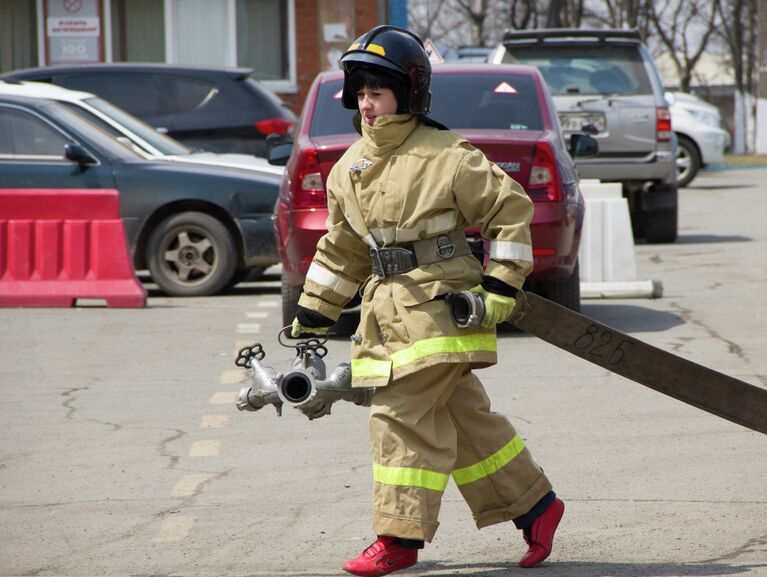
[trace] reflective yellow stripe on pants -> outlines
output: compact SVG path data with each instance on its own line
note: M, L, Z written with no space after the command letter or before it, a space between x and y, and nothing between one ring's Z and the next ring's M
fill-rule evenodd
M449 475L433 471L422 469L403 467L384 466L378 464L374 464L374 481L388 485L427 488L436 491L444 491L447 485Z
M464 485L489 476L502 468L513 460L525 449L525 445L519 436L515 435L513 439L498 451L489 457L473 465L466 467L454 470L452 474L457 485Z
M444 491L447 485L449 475L439 472L416 468L385 466L374 463L374 481L388 485L415 487L419 487L437 491ZM493 455L473 465L459 469L454 470L452 475L457 485L464 485L489 476L502 468L509 463L523 451L526 446L517 434L513 439Z

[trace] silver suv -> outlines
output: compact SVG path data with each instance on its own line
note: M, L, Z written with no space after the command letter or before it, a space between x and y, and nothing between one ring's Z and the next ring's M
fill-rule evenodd
M591 132L599 142L599 154L593 158L576 160L581 177L622 182L624 195L628 198L634 235L651 243L672 242L677 238L677 197L675 143L668 106L661 81L653 61L635 30L541 29L508 32L489 58L490 63L520 63L536 66L546 81L554 99L561 126L566 136L583 131Z

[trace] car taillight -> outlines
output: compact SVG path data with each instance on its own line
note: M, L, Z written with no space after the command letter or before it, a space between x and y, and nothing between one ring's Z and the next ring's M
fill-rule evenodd
M313 208L325 208L327 203L326 195L319 164L317 149L309 148L301 152L297 161L292 200L293 207L302 209Z
M553 152L549 144L545 142L537 142L535 146L532 165L529 177L527 191L529 197L534 201L561 201L562 199L560 182Z
M656 135L657 141L669 141L672 137L672 132L671 115L669 109L664 107L658 107L656 110Z
M255 128L260 132L265 135L273 134L284 135L289 133L293 127L294 123L287 119L277 117L279 118L272 118L261 120L255 123Z

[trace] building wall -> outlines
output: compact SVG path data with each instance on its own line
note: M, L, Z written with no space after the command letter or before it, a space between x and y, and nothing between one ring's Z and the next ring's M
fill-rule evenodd
M324 69L323 55L318 48L321 44L320 0L296 0L295 6L296 16L296 51L297 77L298 91L294 93L277 93L287 103L296 114L300 114L302 106L312 82L316 75ZM355 0L353 4L354 37L356 38L374 26L383 23L385 0Z
M295 0L295 36L296 82L295 91L277 93L291 108L296 114L300 114L303 103L313 80L318 73L335 65L328 60L334 59L356 38L374 26L390 21L401 26L407 24L407 0ZM44 17L43 11L36 10L35 6L43 6L45 0L0 0L0 43L0 72L26 67L32 67L45 60L44 56L39 59L37 52L38 45L43 45L37 37L38 28L45 31L45 22L38 26ZM97 0L102 16L102 59L120 61L135 60L119 48L127 41L113 27L115 17L121 13L120 8L126 6L129 1L134 9L138 0ZM348 40L332 43L332 55L328 57L329 44L323 39L323 25L337 21L346 24ZM166 45L163 30L169 24L163 21L154 35L163 51ZM163 15L163 0L142 0L150 3ZM143 56L140 61L163 61L164 52L154 58ZM112 41L117 43L118 48L113 55ZM323 14L327 22L322 22Z

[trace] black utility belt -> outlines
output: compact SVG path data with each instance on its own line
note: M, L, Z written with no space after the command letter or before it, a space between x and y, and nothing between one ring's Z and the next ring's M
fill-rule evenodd
M453 231L453 232L424 240L381 248L374 247L369 249L371 257L373 273L381 278L411 271L418 267L452 258L471 254L470 248L463 231Z

